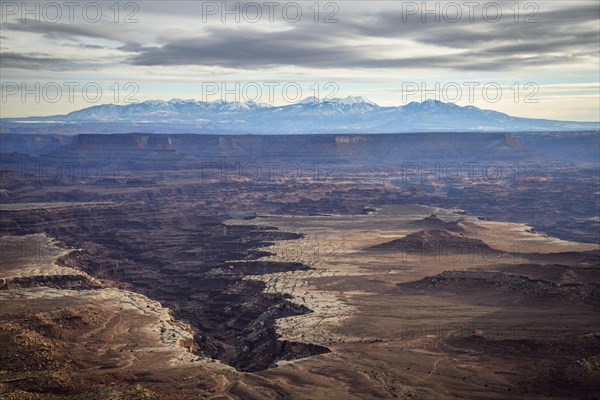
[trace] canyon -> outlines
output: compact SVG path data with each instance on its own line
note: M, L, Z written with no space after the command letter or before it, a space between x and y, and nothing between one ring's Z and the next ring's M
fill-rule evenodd
M571 133L451 133L261 136L152 134L2 135L0 227L2 250L0 332L1 342L0 395L7 398L210 398L214 399L313 398L351 399L416 398L428 399L595 398L598 391L600 331L600 234L598 162L598 131Z

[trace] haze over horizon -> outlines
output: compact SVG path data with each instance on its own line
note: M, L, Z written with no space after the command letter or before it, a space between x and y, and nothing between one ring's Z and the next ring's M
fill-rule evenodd
M348 95L344 97L318 98L314 96L310 96L291 103L276 104L267 102L241 99L230 101L222 99L200 100L194 98L180 99L182 98L160 99L150 99L138 102L122 104L116 103L92 104L80 109L74 109L63 114L45 115L26 115L14 117L0 117L11 120L17 120L21 118L25 120L33 118L40 119L46 117L67 116L82 111L92 109L103 106L118 106L122 107L130 105L134 105L183 104L215 104L249 106L257 106L260 108L278 108L287 106L317 104L337 104L345 106L356 106L365 105L384 108L401 108L413 104L419 104L424 105L428 104L455 105L462 108L475 108L485 111L494 111L501 112L489 107L480 108L469 104L462 106L457 103L451 102L446 102L436 99L422 99L419 101L410 101L403 104L387 105L381 105L363 96ZM231 108L230 112L244 111L244 108ZM584 122L596 123L600 121L579 121ZM560 121L556 119L546 118L549 120Z

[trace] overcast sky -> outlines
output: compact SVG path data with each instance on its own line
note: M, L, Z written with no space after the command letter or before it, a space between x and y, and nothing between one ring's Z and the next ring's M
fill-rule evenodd
M388 1L382 2L339 1L257 2L143 1L99 2L14 2L1 0L1 40L2 117L61 114L95 104L132 102L152 99L245 100L284 104L315 95L319 97L361 95L380 105L398 105L430 98L501 111L517 116L586 121L600 121L600 6L598 1L472 2L465 1L417 2Z

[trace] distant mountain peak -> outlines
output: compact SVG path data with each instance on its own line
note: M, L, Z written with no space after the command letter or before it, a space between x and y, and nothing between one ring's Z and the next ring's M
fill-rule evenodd
M330 98L320 99L314 96L310 96L296 103L297 104L314 104L333 103L347 105L360 105L365 104L375 106L377 106L377 104L373 102L362 96L348 96L341 98Z
M149 100L138 103L123 105L106 104L89 107L64 115L10 119L2 119L2 123L27 123L30 130L32 124L27 122L69 123L70 128L75 124L119 124L119 130L130 124L135 125L144 124L144 128L152 129L152 125L169 126L169 129L183 129L187 132L268 133L278 134L321 133L387 133L451 131L493 131L498 132L599 130L598 122L572 122L512 117L504 113L472 106L462 106L433 99L429 99L422 102L412 102L402 106L380 106L361 96L348 96L339 98L323 99L311 96L293 104L275 105L250 101L243 102L222 100L206 101L186 100L175 98L168 101L160 100Z
M301 100L295 104L305 104L320 103L320 99L314 96L309 96L302 100Z
M435 99L427 99L423 101L422 104L439 104L443 103L442 101ZM449 104L454 104L452 103L446 103Z
M153 105L162 105L167 104L167 102L159 99L160 100L147 100L142 102L142 104Z
M374 103L362 96L346 96L348 97L340 98L333 98L329 101L336 102L347 105L363 104L367 104L375 106L377 105Z
M457 107L461 107L455 103L451 102L445 102L435 99L427 99L421 102L415 101L406 104L409 105L413 104L412 105L424 107L425 106L444 106Z
M194 99L184 99L174 98L170 100L169 99L168 103L173 104L191 104L196 103L196 100Z

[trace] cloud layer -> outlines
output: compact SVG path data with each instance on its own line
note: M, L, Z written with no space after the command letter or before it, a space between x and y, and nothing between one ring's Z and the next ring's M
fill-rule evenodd
M234 73L237 79L256 80L336 79L363 83L361 91L347 94L366 94L381 101L376 92L391 80L436 77L459 82L502 78L505 82L538 80L539 84L597 83L600 54L600 3L588 1L532 2L482 2L470 7L468 2L417 2L395 1L371 2L281 2L272 10L266 3L206 2L177 1L163 2L136 2L137 9L121 9L117 16L104 2L102 20L92 23L78 10L73 23L64 18L57 22L26 20L4 15L0 29L2 56L0 63L6 79L31 78L35 71L42 76L64 76L68 73L92 79L114 76L145 79L154 89L165 80L184 80L192 73L196 76L223 76ZM290 4L299 4L303 16L293 23L297 7ZM500 4L501 18L496 7L489 4ZM257 3L262 16L257 18Z
M190 9L190 2L183 2L180 8L171 2L167 15L158 27L150 23L161 10L155 5L147 10L147 18L143 18L143 4L136 24L114 24L111 20L93 24L82 20L78 23L23 22L6 22L1 28L10 38L25 33L38 35L51 42L104 42L107 48L117 48L124 53L123 64L150 66L196 65L247 68L282 66L297 66L311 68L438 68L464 70L488 70L538 66L553 64L577 64L598 60L600 33L598 26L599 3L593 2L582 4L560 2L560 8L546 9L544 4L535 5L538 9L520 10L518 17L506 2L502 8L502 17L497 16L495 9L472 8L460 7L461 18L451 23L458 15L438 6L439 16L432 15L417 2L410 8L405 1L383 3L384 9L352 11L351 2L339 3L339 9L335 14L336 23L314 22L313 15L305 15L296 23L287 22L275 11L271 23L266 8L257 23L247 23L251 12L238 5L242 17L218 12L212 9L210 15L197 6ZM63 68L65 63L60 57L49 57L43 61L48 69ZM176 35L171 34L181 22L191 18L190 13L196 13L196 24L189 24ZM23 54L21 67L29 69L34 61ZM9 66L19 68L18 57L11 56ZM416 48L429 49L428 54L412 55ZM219 7L233 7L215 3ZM263 27L281 28L267 30ZM99 44L87 43L98 48Z

